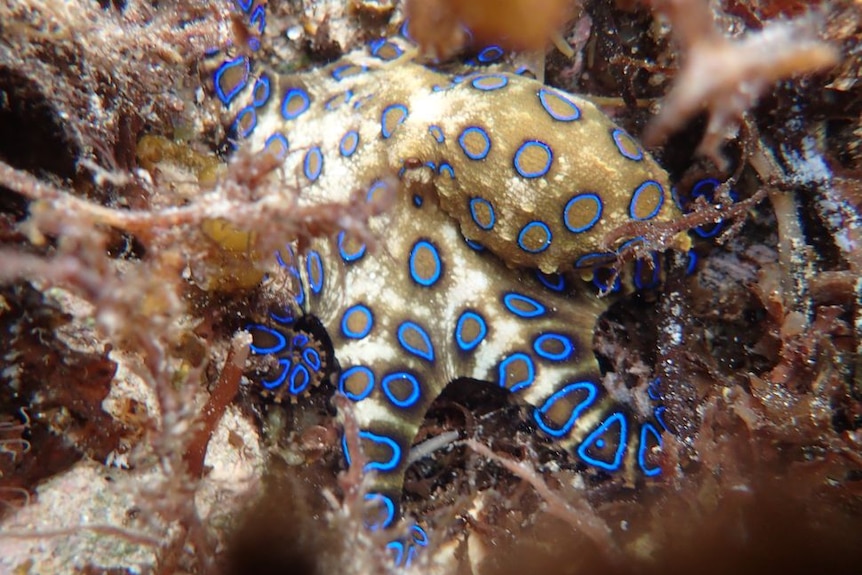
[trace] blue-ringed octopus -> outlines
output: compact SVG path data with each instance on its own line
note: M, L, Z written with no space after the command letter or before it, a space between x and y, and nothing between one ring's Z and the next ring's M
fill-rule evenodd
M656 400L647 414L606 391L592 345L597 318L609 307L590 284L574 285L565 278L607 262L616 255L601 248L605 234L628 222L663 222L679 217L665 172L635 140L587 100L494 67L475 68L464 75L448 75L412 61L409 46L399 39L379 39L332 64L300 74L276 75L242 52L223 61L213 75L213 93L234 115L231 133L235 143L281 161L273 176L301 190L300 203L348 202L358 188L369 202L392 202L368 224L378 241L374 249L347 231L313 241L301 254L290 244L276 256L282 273L293 280L295 296L288 309L272 312L270 321L251 325L254 353L276 355L278 368L260 378L260 386L279 399L301 397L331 369L336 391L352 401L372 487L366 498L373 510L369 528L386 528L396 523L408 453L429 406L449 383L488 382L509 391L513 397L531 407L535 429L589 467L606 474L621 473L629 485L659 475L664 409ZM300 318L311 316L323 325L330 341L335 365L327 365L308 333L296 327ZM397 563L407 562L428 539L420 527L413 528L411 541L392 541ZM266 21L265 4L234 0L250 27L262 32ZM352 458L345 440L342 445L347 462ZM260 47L254 36L250 50Z

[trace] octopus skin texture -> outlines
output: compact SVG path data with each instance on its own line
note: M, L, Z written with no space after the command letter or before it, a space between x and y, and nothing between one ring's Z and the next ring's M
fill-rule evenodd
M647 415L615 399L604 389L592 342L597 320L609 304L584 285L572 289L557 272L588 269L615 255L599 249L605 233L630 221L669 221L681 214L670 198L667 175L637 142L588 101L524 77L487 68L459 76L446 75L409 61L401 41L380 39L332 64L303 74L276 75L243 55L224 61L212 77L215 95L236 115L232 130L237 143L282 161L273 176L302 191L299 203L349 202L358 188L369 203L391 201L389 208L369 221L378 244L374 250L346 231L315 241L301 254L288 245L276 258L285 275L293 280L296 295L289 308L271 313L271 322L252 325L255 353L276 355L279 367L260 381L275 396L298 398L320 380L324 359L297 324L299 318L313 316L325 329L333 351L336 390L353 402L368 472L376 472L367 499L375 510L368 524L375 530L396 523L408 452L430 404L450 382L484 381L503 388L531 408L536 430L591 468L608 474L621 473L628 484L659 475L663 407L656 401ZM411 542L393 541L399 562L428 541L417 527ZM238 0L239 9L252 16L258 7ZM349 463L352 457L345 440L343 453Z

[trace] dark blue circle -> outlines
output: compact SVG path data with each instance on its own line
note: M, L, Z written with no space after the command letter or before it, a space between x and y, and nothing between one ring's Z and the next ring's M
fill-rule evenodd
M390 104L384 108L381 114L381 134L384 139L388 139L394 132L407 118L409 114L407 107L403 104L398 103L394 104ZM394 111L400 112L401 114L395 125L391 129L387 128L386 121L388 115Z
M281 108L281 112L284 119L289 120L296 118L308 110L310 103L310 99L308 94L304 89L298 88L291 88L285 93ZM301 102L300 108L292 112L291 113L288 109L295 98L299 98Z
M374 319L371 310L366 306L362 304L357 304L347 308L342 316L341 325L341 330L345 337L352 339L361 339L367 336L373 327ZM350 316L354 313L360 313L365 315L367 319L364 329L355 332L350 330L347 324Z
M618 470L622 463L626 447L627 433L627 422L625 416L620 412L615 412L603 421L600 426L590 433L584 440L577 449L577 455L587 463L605 470L611 472ZM615 423L619 425L620 431L616 449L610 461L598 459L590 455L587 451L594 445L600 449L605 445L605 435Z
M534 254L543 252L550 246L552 239L552 234L548 225L540 221L531 221L522 228L518 236L517 241L519 248L526 252ZM531 249L526 247L523 242L524 235L536 227L541 228L545 233L547 238L543 245L536 249Z
M253 98L252 105L257 108L261 107L267 103L269 99L271 91L271 85L269 77L263 73L257 80L253 89ZM258 94L259 90L263 90L263 95Z
M534 420L543 432L553 437L561 437L567 435L579 417L596 399L598 392L594 383L587 381L581 381L568 384L554 393L539 407L534 412ZM573 409L571 414L566 422L560 428L554 428L550 426L543 416L553 409L556 403L570 394L583 390L587 390L587 397L576 405Z
M421 391L419 381L410 373L402 371L387 374L382 380L381 387L387 398L396 406L402 408L408 408L416 404L421 396ZM390 385L397 380L405 380L411 384L413 388L410 394L404 399L400 399L393 395L390 389Z
M275 158L279 160L283 160L286 156L289 149L288 139L280 132L274 132L265 142L265 148L267 148L271 145L273 141L277 140L283 144L283 152Z
M471 351L477 347L484 339L487 333L487 325L485 319L475 311L467 310L462 313L457 322L454 334L456 343L461 350L466 351ZM463 337L464 324L468 319L472 319L478 323L480 329L478 334L472 339L468 341Z
M341 230L337 237L337 243L340 256L347 264L361 259L366 254L366 246L363 242L354 252L348 252L344 246L345 232Z
M574 351L574 347L571 342L570 338L564 335L556 333L544 333L535 338L533 344L533 348L536 354L545 359L552 361L563 361L569 358ZM562 344L563 351L559 352L550 352L542 347L544 343L552 340Z
M491 142L487 133L483 128L476 126L471 126L464 129L457 140L463 152L469 159L476 160L481 160L488 156L491 146ZM484 148L479 153L473 153L467 149L465 141L467 135L474 133L479 134L484 141Z
M286 379L291 369L292 363L289 359L282 358L278 360L278 364L281 368L280 372L273 380L261 380L261 384L267 389L271 390L280 387Z
M536 140L528 140L521 145L516 152L513 159L513 164L518 174L525 178L531 179L541 177L549 172L553 159L553 153L550 147L543 142ZM523 152L530 147L538 146L546 152L548 157L546 165L542 169L531 172L524 170L520 165L520 157Z
M289 381L289 392L294 395L298 395L305 391L311 382L311 376L307 368L301 364L295 364L290 372Z
M635 220L640 221L646 221L651 219L657 215L663 206L664 200L664 191L661 185L654 180L646 180L637 187L633 193L629 208L630 217ZM640 218L635 215L635 207L642 192L647 188L654 185L660 190L659 200L653 211L645 217Z
M348 130L341 139L339 146L339 151L343 157L350 157L356 150L359 144L360 138L358 131L354 130Z
M374 372L369 368L363 365L359 365L345 369L339 377L338 391L353 401L359 401L369 396L373 389L375 382ZM345 381L356 372L364 373L367 377L367 387L357 394L348 391L345 387Z
M257 124L257 116L253 106L247 106L238 112L232 127L238 138L247 138L254 130ZM242 126L244 117L249 114L252 114L252 119L247 128L243 129Z
M477 56L477 60L481 63L486 64L492 63L503 57L504 52L500 46L495 45L491 45L482 49Z
M644 155L643 150L634 142L633 138L620 128L616 128L611 131L612 138L620 154L626 158L635 161L639 161L643 159ZM636 153L631 153L624 148L622 141L623 137L629 139L633 144L637 146L637 150Z
M316 181L322 173L324 158L319 146L312 146L306 153L303 162L303 171L305 176L312 182ZM317 165L315 169L312 169L311 163L313 158L317 158Z
M539 99L542 106L551 117L556 120L565 122L577 120L581 117L581 111L575 104L560 94L549 90L545 88L541 88L538 93ZM548 101L548 97L556 98L561 102L568 105L571 109L570 114L561 114L556 112Z
M601 217L603 210L603 203L601 197L594 193L590 192L576 195L569 200L566 205L563 214L563 223L570 232L575 233L581 233L589 230L598 222ZM598 207L596 214L588 223L581 226L577 226L573 227L569 225L568 218L569 211L575 203L584 200L593 200Z
M360 439L369 441L389 448L392 454L388 460L384 461L368 461L364 466L362 471L366 473L374 470L384 472L391 471L397 467L401 460L402 450L398 443L389 437L366 430L360 430L358 434ZM342 449L348 466L352 464L352 459L347 445L346 436L342 436Z
M515 292L506 292L502 298L504 305L509 312L519 317L528 319L538 317L544 315L547 311L545 306L537 300L522 294ZM516 302L530 307L530 309L524 310L515 306Z
M498 366L498 385L503 388L513 393L530 386L535 380L535 368L532 358L528 355L522 352L515 352L503 359ZM506 371L509 363L522 360L528 367L528 372L526 379L517 382L510 387L506 388Z
M432 243L426 240L419 240L413 246L410 252L409 259L409 269L410 275L413 281L422 286L427 287L433 286L440 278L442 271L442 262L437 247ZM415 268L415 259L418 254L420 249L429 251L433 257L435 267L429 278L424 278L419 276Z
M267 333L276 339L276 343L269 347L256 346L253 342L250 345L250 349L255 355L271 354L278 353L286 347L287 343L285 336L280 331L260 324L252 324L246 327L246 331L258 330Z
M496 220L495 210L490 202L483 198L472 198L469 202L469 208L472 219L477 226L482 229L488 231L494 227ZM477 205L481 205L486 206L490 214L490 222L484 225L478 220L475 209Z
M397 330L397 338L401 346L407 351L419 357L428 361L433 362L435 358L434 348L429 335L426 330L416 323L408 320L402 323ZM408 342L406 337L409 330L417 334L424 344L424 349L415 347Z
M222 63L215 72L213 80L216 94L225 106L229 106L231 102L242 90L247 84L250 65L247 57L243 56L239 56L231 60L227 60ZM227 71L237 66L243 66L244 70L243 79L230 88L226 93L221 86L221 80L223 76Z
M302 351L302 359L313 371L317 372L321 368L322 364L321 360L320 355L315 349L311 348L307 348Z
M501 74L485 74L473 78L471 82L472 87L478 90L485 91L494 91L505 87L508 83L508 78ZM482 85L481 83L489 80L492 82L487 85Z

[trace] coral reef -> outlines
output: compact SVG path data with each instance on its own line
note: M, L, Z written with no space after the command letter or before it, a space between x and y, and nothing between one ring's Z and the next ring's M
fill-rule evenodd
M464 3L310 2L185 2L13 0L0 6L0 377L0 572L100 573L385 572L393 569L390 542L407 531L368 531L366 496L377 487L362 469L381 458L372 445L363 455L363 414L345 397L334 398L338 371L293 403L262 396L260 380L278 361L248 353L258 345L244 329L299 295L287 269L272 265L269 255L294 240L300 254L341 232L376 255L388 245L373 221L399 207L397 194L366 203L367 184L345 177L343 195L310 204L303 173L284 179L277 157L234 146L236 108L226 111L210 87L223 58L244 56L288 79L304 69L318 75L344 54L397 31L405 11L418 9L409 31L459 75L488 58L484 43L531 51L532 73L542 48L565 37L571 48L545 54L545 83L568 92L586 94L632 136L645 135L684 215L665 222L631 222L603 231L607 250L636 235L659 247L693 229L693 254L669 252L659 275L641 262L640 273L654 289L628 292L626 276L648 252L634 247L592 280L612 290L621 271L623 290L602 302L592 345L604 390L639 413L650 413L655 395L665 408L659 479L629 485L619 476L591 472L580 458L541 439L536 421L496 386L449 385L431 405L404 460L403 513L422 520L430 542L409 568L416 572L512 573L517 572L858 572L862 495L862 298L860 242L862 101L859 97L861 16L852 1L828 0L814 7L790 0L724 2L544 3L527 18L519 15L526 4ZM291 354L330 349L319 325L308 325L311 343L297 344ZM265 7L266 21L242 16L243 5ZM384 188L396 192L399 173L389 173ZM341 437L353 458L345 471ZM471 46L459 26L476 32ZM407 346L424 351L422 337Z

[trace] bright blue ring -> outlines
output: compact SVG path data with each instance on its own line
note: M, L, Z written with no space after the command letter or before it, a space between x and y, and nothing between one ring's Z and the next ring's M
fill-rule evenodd
M616 412L609 417L583 441L577 450L578 456L589 464L611 472L618 470L622 462L626 446L627 434L627 423L624 415L620 412ZM601 438L608 430L617 421L620 425L620 436L617 448L611 463L606 462L592 457L587 454L587 450Z
M532 179L546 175L550 169L553 159L553 153L550 147L543 142L536 140L528 140L521 145L516 152L513 160L513 164L518 174L525 178ZM547 162L544 168L533 172L529 172L521 168L520 163L520 156L527 148L537 146L543 149L547 154Z
M404 53L400 46L383 38L382 38L371 41L370 46L370 54L374 57L384 61L391 61L396 59ZM386 58L379 54L380 50L387 45L395 49L396 54L392 57Z
M449 163L442 162L438 169L438 174L441 175L445 172L449 175L450 179L455 179L455 173L453 168Z
M392 457L388 460L383 462L373 461L368 462L363 468L364 473L375 470L385 472L390 471L396 468L400 462L402 451L399 445L391 438L368 431L360 430L358 435L360 439L364 439L369 440L377 444L381 444L390 448L392 452ZM351 465L351 458L347 447L346 436L342 436L342 447L344 452L347 465Z
M698 261L698 257L697 253L693 250L689 250L686 255L687 257L685 275L688 276L692 275L695 271L697 266Z
M327 111L332 111L336 110L343 105L349 103L353 95L353 91L349 89L344 92L335 95L328 99L324 104L324 109Z
M265 142L265 148L267 148L271 145L273 141L278 140L283 144L283 152L278 155L275 159L281 160L285 158L289 149L288 139L280 132L276 132L271 135Z
M294 336L291 343L294 348L299 347L303 347L309 342L309 338L305 334L299 333Z
M495 212L492 204L487 200L483 198L472 198L469 203L469 208L471 217L476 225L483 230L488 231L494 227L496 220ZM478 204L485 205L490 213L490 221L486 226L479 222L475 211Z
M568 201L564 209L563 218L563 223L568 230L573 233L582 233L592 228L600 220L603 210L603 203L601 197L594 193L590 192L580 194L573 197ZM597 206L596 214L588 223L578 227L571 227L568 222L568 215L571 208L578 202L585 200L593 200Z
M345 64L334 68L330 76L337 81L340 81L344 78L343 73L347 70L356 66L355 64ZM353 75L358 75L367 71L367 67L363 65L359 65L360 71Z
M322 363L320 358L320 354L314 349L309 348L302 351L302 359L310 368L316 372L321 368Z
M543 286L555 292L562 292L566 289L565 279L561 274L546 274L536 269L536 277Z
M491 45L482 49L477 56L478 61L484 64L492 63L500 59L504 54L504 53L501 47L496 45Z
M542 106L551 117L556 120L566 122L578 120L581 116L581 110L572 102L558 93L549 90L545 88L541 88L538 93L539 99ZM571 114L565 115L556 113L546 99L549 96L557 98L570 106L572 110Z
M627 152L621 142L621 138L627 138L634 143L633 138L620 128L613 129L611 134L615 144L620 154L626 158L635 161L641 161L645 155L638 145L637 147L637 153L631 154Z
M637 221L646 221L651 219L657 215L663 206L664 200L664 191L661 185L654 180L646 180L636 188L632 195L632 197L629 208L630 217ZM660 192L659 201L653 211L648 215L642 218L635 217L635 207L642 192L648 187L653 185L657 186Z
M256 108L263 106L268 102L271 94L271 85L269 77L266 75L262 75L257 80L253 89L253 98L252 105ZM262 97L258 99L257 94L260 87L263 87L264 93Z
M279 367L280 366L284 369L272 380L261 380L261 384L267 389L271 390L279 387L283 384L287 377L293 363L288 359L282 358L278 360Z
M258 5L253 12L249 19L249 22L253 27L257 22L258 26L258 32L261 36L264 33L266 25L266 15L264 7L260 5ZM250 47L253 42L251 41L257 41L259 46L259 40L256 38L250 38L249 43ZM257 49L252 46L253 50Z
M546 307L535 299L516 292L507 292L503 297L503 302L508 311L517 316L528 319L538 317L544 315L546 311ZM529 305L533 309L525 311L517 308L513 302L517 302Z
M290 374L289 392L294 395L299 395L308 387L311 381L311 376L309 371L303 364L296 364L291 371ZM300 373L303 377L303 380L297 386L297 378Z
M409 256L409 273L414 282L424 287L432 287L439 279L442 272L442 264L438 250L434 244L426 240L419 240L414 244ZM418 275L415 268L415 259L421 247L430 250L434 258L435 267L430 278L423 278Z
M526 252L534 254L543 252L550 246L552 239L552 234L548 225L540 221L532 221L524 226L519 233L517 241L519 248ZM546 233L546 239L540 247L536 249L530 249L525 246L523 242L523 237L532 229L538 226Z
M576 421L580 416L595 400L598 394L595 384L588 381L579 381L581 382L570 383L553 394L538 408L534 412L534 420L543 432L553 437L559 438L569 433ZM550 427L543 417L549 410L553 408L555 403L564 397L572 393L585 388L588 392L587 397L576 406L563 426L557 429Z
M378 493L369 493L364 496L365 501L378 500L382 500L387 510L387 517L379 524L368 525L368 528L373 531L383 528L384 529L391 525L395 517L395 505L391 498L385 495Z
M571 342L570 338L560 334L554 333L545 333L536 338L533 344L533 348L537 355L551 361L563 361L569 358L574 351L574 347ZM561 343L564 349L558 353L549 352L542 347L543 343L550 340L553 340Z
M664 414L666 411L666 406L659 406L654 409L653 416L660 425L664 431L670 431L666 424L664 420Z
M381 386L384 393L389 400L396 406L402 408L408 408L417 403L421 395L420 385L415 376L407 372L395 372L386 376L382 379ZM406 399L400 399L393 395L389 388L394 380L406 380L414 387Z
M316 251L311 250L308 254L306 260L306 268L309 286L314 294L317 295L321 292L324 282L324 270L320 254ZM314 279L315 275L312 271L317 271L317 280Z
M370 203L374 201L373 197L376 191L382 188L386 187L386 183L382 180L378 180L373 183L369 188L366 194L366 202Z
M373 389L375 382L374 372L366 366L359 365L343 370L339 378L338 391L353 401L359 401L364 399L370 395ZM345 387L345 383L348 378L356 372L364 373L367 377L368 382L367 387L357 394L347 391Z
M404 557L404 548L405 546L403 542L397 540L393 540L386 544L386 548L395 552L393 562L397 567L403 567L407 565L402 565L402 560Z
M255 110L252 106L247 106L238 112L232 128L238 137L243 139L248 137L253 131L257 125L257 118ZM248 114L252 114L252 120L249 126L241 132L244 116Z
M592 267L601 264L606 264L616 260L616 255L610 252L594 252L585 255L578 258L574 264L574 269L580 269Z
M366 246L363 242L355 252L347 252L344 246L345 232L341 230L337 237L337 243L340 256L347 263L352 263L362 258L366 252Z
M270 347L265 347L257 346L253 343L250 344L250 349L253 354L259 355L272 354L280 352L286 347L287 343L285 336L279 331L260 324L252 324L244 328L247 330L245 331L258 330L268 333L273 336L278 340L277 343Z
M479 314L469 310L462 313L457 322L454 332L456 343L461 350L466 352L475 349L484 339L487 333L487 324L483 317ZM466 341L463 336L464 323L469 319L473 319L479 324L480 328L479 332L471 341Z
M303 163L303 171L305 176L312 182L316 181L322 173L324 158L319 146L314 146L306 152ZM311 170L311 166L312 154L318 159L316 170Z
M392 104L385 107L381 114L381 134L384 139L388 139L394 132L407 118L409 113L407 107L402 104ZM397 110L397 111L401 112L401 116L391 130L387 130L386 123L387 116L392 112Z
M599 279L598 273L600 270L606 268L598 268L593 272L592 283L602 294L616 293L621 290L621 281L619 273L614 277L614 281L613 285L608 285L607 281L603 281Z
M433 138L439 143L441 144L445 142L445 137L440 127L436 125L431 125L428 129Z
M481 252L485 250L484 246L478 242L467 238L465 238L465 243L472 249L477 252Z
M216 71L214 75L214 88L217 96L227 108L232 101L247 84L250 65L248 59L244 56L239 56L234 59L223 62ZM220 82L223 75L230 69L239 65L243 65L245 72L243 80L237 83L232 89L227 92L223 92Z
M508 78L500 74L488 74L486 75L482 75L472 79L471 84L473 88L482 91L494 91L505 87L508 83ZM489 86L476 85L477 83L487 79L496 79L498 82Z
M350 130L345 133L340 142L339 147L340 154L344 157L351 157L358 147L360 139L358 131L354 130Z
M421 326L414 322L408 320L402 323L397 330L397 337L400 344L404 349L413 354L430 362L434 362L435 356L434 348L428 334ZM407 342L405 334L408 330L412 330L417 333L425 345L425 349L416 348L412 346Z
M641 426L640 443L638 451L638 465L647 477L654 477L660 474L662 470L660 466L648 468L646 462L647 438L647 433L651 433L656 439L659 449L663 444L661 436L655 427L651 423L647 422Z
M652 275L648 282L644 282L642 279L642 274L644 266L644 258L638 258L635 260L634 273L634 283L637 290L645 290L652 289L659 285L661 268L660 262L656 253L652 252L649 256L652 258L653 264L651 271Z
M501 361L498 366L498 385L502 388L507 390L513 393L530 386L535 380L535 368L532 358L526 354L521 352L517 352L510 355ZM511 387L507 388L505 385L506 381L506 370L509 364L517 360L521 360L525 361L528 367L528 375L525 379L516 383Z
M482 160L489 154L491 147L491 141L486 131L480 127L475 126L471 126L464 129L458 138L458 142L463 152L469 159L476 160ZM481 152L474 154L469 151L465 142L466 136L471 133L477 133L484 139L484 148Z
M661 382L661 377L657 377L648 384L647 390L648 394L651 400L656 401L661 401L661 395L657 389Z
M281 111L283 118L287 120L295 119L302 114L307 111L310 105L310 99L306 91L300 88L292 88L286 92L282 102ZM293 98L299 98L302 100L302 104L299 109L293 112L288 112L289 105Z
M374 320L371 310L366 306L362 304L357 304L346 309L342 317L341 326L341 330L345 337L352 339L361 339L367 336L372 329ZM365 314L367 320L364 330L357 332L353 332L349 330L347 325L350 317L353 313L361 313Z
M247 12L250 10L254 0L235 0L238 6L243 12Z

